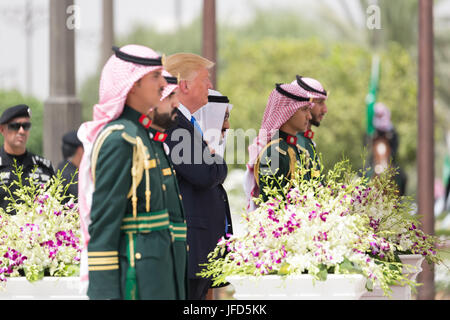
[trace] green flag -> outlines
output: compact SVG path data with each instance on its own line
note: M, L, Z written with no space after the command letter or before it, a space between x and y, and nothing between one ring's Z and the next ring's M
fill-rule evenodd
M367 115L367 135L372 136L374 132L373 120L374 116L374 106L376 101L379 82L380 72L380 61L379 56L375 55L372 60L372 66L369 87L369 91L366 97Z

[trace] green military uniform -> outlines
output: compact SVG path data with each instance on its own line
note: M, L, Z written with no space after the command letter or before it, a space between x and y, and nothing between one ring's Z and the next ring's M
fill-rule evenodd
M255 179L259 187L259 191L262 196L264 201L268 199L267 195L262 189L273 181L276 186L274 179L280 179L280 184L277 189L281 190L281 188L287 185L296 167L296 164L301 168L305 169L304 179L310 179L308 155L307 150L298 144L297 138L279 130L277 134L272 139L261 151L256 161L254 173L255 175ZM270 176L276 178L271 180ZM268 180L265 179L269 176Z
M312 140L313 134L314 133L310 130L309 130L305 132L301 132L296 135L298 143L298 144L308 151L308 154L311 159L318 162L318 156L316 152L316 145L314 141Z
M90 239L88 246L89 278L88 295L90 299L185 299L187 291L187 260L186 225L184 213L175 173L165 152L163 142L166 135L150 128L150 119L125 105L122 115L116 120L109 123L98 136L92 154L92 172L95 189L93 194L89 229Z

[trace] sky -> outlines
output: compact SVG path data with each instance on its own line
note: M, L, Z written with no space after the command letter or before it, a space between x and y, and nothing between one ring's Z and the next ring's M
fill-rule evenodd
M47 99L49 91L49 37L48 16L49 0L0 0L0 89L11 89L15 88L25 93L29 86L32 94L40 99ZM167 0L163 1L149 0L115 0L114 13L116 36L125 34L131 30L135 23L140 23L153 26L160 30L170 30L177 26L177 19L181 20L181 24L186 24L196 17L201 14L203 0ZM77 88L81 87L82 82L95 71L100 54L101 30L101 0L75 0L78 9L79 27L76 31L76 70ZM291 8L298 11L313 10L318 3L325 3L338 14L341 8L335 0L216 0L216 14L218 21L236 24L246 22L251 17L255 6L266 8ZM26 34L30 35L31 68L27 71L26 65L27 39ZM445 4L434 10L439 14L443 12L450 13L450 0L444 0ZM31 19L25 19L25 8L27 3L31 4L33 14ZM351 10L357 10L358 0L345 0ZM31 21L30 28L26 32L25 21ZM179 16L175 8L176 4L180 5ZM32 79L27 86L27 78Z

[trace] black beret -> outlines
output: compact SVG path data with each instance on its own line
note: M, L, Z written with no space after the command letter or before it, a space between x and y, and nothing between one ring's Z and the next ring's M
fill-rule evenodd
M64 135L62 140L64 145L65 144L70 145L75 147L82 146L82 142L78 139L76 130L74 130L69 132Z
M0 124L4 124L15 118L22 117L27 117L31 118L31 110L28 105L22 104L20 104L9 108L4 111L0 118Z

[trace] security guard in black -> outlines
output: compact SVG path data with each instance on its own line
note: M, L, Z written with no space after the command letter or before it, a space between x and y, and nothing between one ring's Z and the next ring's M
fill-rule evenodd
M26 150L26 143L28 139L31 126L31 109L26 105L22 104L6 109L0 117L0 131L4 138L4 143L0 150L0 207L6 210L9 201L4 198L10 195L2 186L9 186L12 195L18 186L12 185L12 181L17 180L16 170L13 163L23 168L22 181L25 186L29 183L29 178L33 177L35 183L45 183L50 180L54 174L54 170L50 161L34 154ZM13 214L15 212L8 212Z

